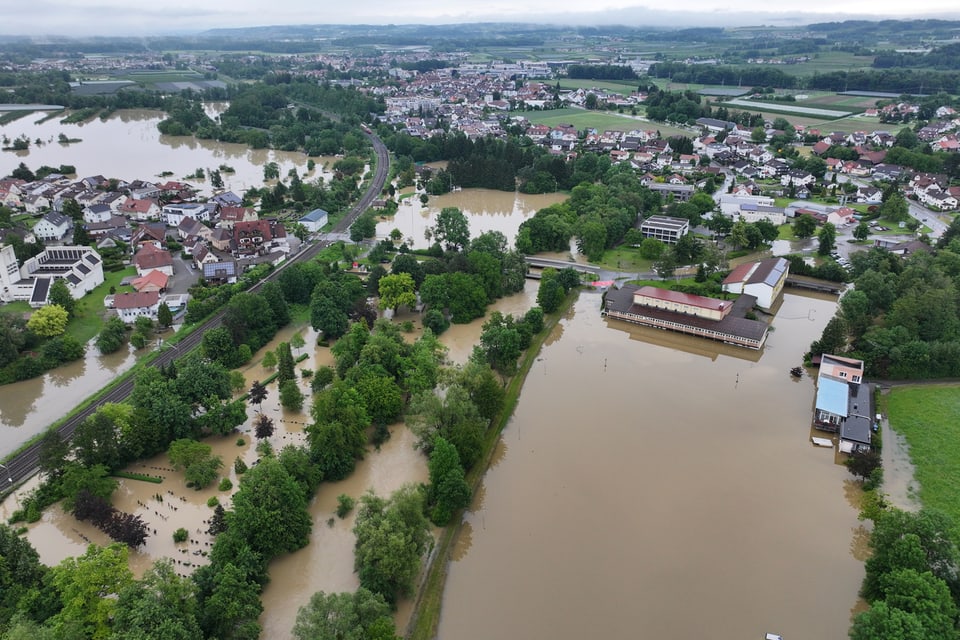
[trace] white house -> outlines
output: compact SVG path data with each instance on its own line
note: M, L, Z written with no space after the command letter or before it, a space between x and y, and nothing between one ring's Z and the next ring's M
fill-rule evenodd
M70 217L60 213L54 212L49 212L40 219L33 228L34 234L44 242L55 242L60 241L73 229L73 221Z
M751 295L757 298L756 306L766 310L771 309L779 297L789 273L789 262L784 258L770 258L761 261L742 264L733 270L724 280L722 284L723 290L730 293Z
M167 226L174 227L178 227L184 218L191 218L198 221L209 221L210 217L208 208L203 203L181 203L179 204L170 204L166 205L162 208L160 216Z
M83 218L86 223L90 224L108 222L114 213L110 206L105 204L93 204L86 207L83 211Z
M134 293L117 293L113 299L113 307L121 319L126 323L133 323L137 318L142 316L155 319L159 306L159 293L154 290Z
M173 276L173 260L169 251L157 247L153 244L144 244L135 256L133 261L139 276L143 276L153 270L158 270L169 276Z

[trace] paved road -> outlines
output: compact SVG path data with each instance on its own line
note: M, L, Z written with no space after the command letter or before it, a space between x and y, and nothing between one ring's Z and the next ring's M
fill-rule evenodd
M389 170L389 154L383 142L376 135L364 133L371 142L377 158L375 171L364 194L346 216L335 225L330 234L323 235L317 242L305 247L259 282L251 287L249 291L256 291L266 282L274 279L285 269L296 263L313 258L320 251L334 242L328 236L338 237L346 232L358 216L362 214L381 193L385 185ZM123 402L133 390L134 375L127 375L120 383L102 398L76 414L59 427L58 431L64 440L69 440L80 423L106 402ZM182 340L176 346L160 354L154 361L152 366L164 365L196 348L206 332L220 325L224 311L219 311ZM33 474L38 466L39 443L35 443L6 462L3 466L7 471L7 477L13 481L4 483L7 487L16 485Z

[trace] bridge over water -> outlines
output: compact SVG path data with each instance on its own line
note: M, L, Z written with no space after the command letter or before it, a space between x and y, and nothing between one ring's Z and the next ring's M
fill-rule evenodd
M538 257L539 256L526 256L525 259L529 266L537 269L552 268L559 269L570 268L583 273L589 273L597 278L603 270L597 266L584 264L568 261ZM528 271L527 278L540 279L542 274L539 271L533 272Z

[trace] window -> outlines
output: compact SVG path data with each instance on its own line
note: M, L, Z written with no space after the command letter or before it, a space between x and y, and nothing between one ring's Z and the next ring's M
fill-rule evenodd
M855 383L859 383L860 381L860 376L858 375L853 375L852 377L852 381Z
M840 371L839 373L839 377L841 378L845 378L847 377L847 373L844 371Z

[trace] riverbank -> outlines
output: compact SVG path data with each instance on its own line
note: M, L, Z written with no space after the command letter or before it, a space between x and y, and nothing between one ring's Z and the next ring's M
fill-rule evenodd
M464 523L462 511L457 517L456 524L446 527L430 556L405 635L409 640L430 640L435 637L438 629L449 561ZM549 338L562 317L568 312L579 295L579 290L576 295L569 293L564 304L554 313L545 315L543 331L534 338L519 364L518 371L507 384L503 409L488 430L480 465L476 465L466 477L474 497L483 478L490 466L503 430L512 416L525 380L538 356L543 345Z

